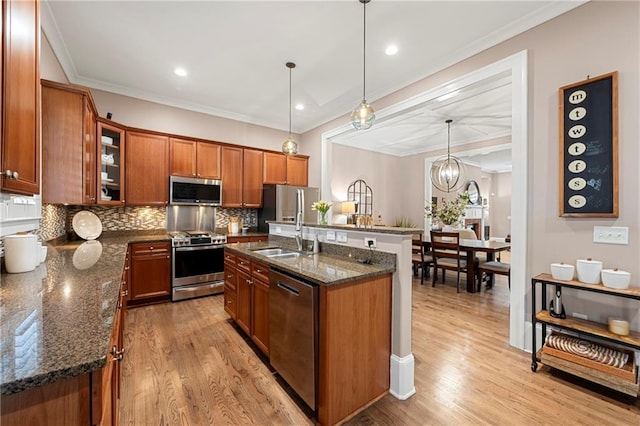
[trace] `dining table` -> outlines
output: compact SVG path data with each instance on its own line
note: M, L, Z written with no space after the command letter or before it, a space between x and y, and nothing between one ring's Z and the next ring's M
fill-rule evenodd
M482 252L486 253L486 262L495 260L495 254L503 251L510 250L511 246L510 242L487 240L459 239L460 250L466 252L466 259L475 259L477 253ZM476 292L476 283L475 278L477 273L475 262L467 262L468 267L466 276L467 292L473 293ZM431 243L428 234L426 240L422 240L425 246L425 253L431 250ZM489 278L488 287L492 286L494 278L492 273ZM437 270L433 272L437 275Z

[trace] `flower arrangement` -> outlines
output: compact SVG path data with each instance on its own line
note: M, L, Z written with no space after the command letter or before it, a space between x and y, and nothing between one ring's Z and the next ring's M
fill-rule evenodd
M442 203L438 205L434 203L429 207L425 207L427 217L434 218L444 225L448 225L450 226L456 224L465 213L465 210L469 202L469 194L465 191L458 196L458 198L450 202L445 199Z
M327 224L326 215L332 205L332 203L328 203L323 200L319 200L321 201L315 202L312 205L312 210L317 211L319 212L320 216L319 223L322 224Z

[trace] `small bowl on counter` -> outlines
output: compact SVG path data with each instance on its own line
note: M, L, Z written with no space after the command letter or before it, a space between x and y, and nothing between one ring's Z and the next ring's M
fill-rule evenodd
M619 318L609 317L608 320L608 328L610 332L621 336L625 336L629 335L629 322L625 320Z
M594 260L590 258L585 259L580 259L576 260L576 266L578 281L589 284L599 284L601 280L601 274L603 262Z
M617 289L628 289L630 282L630 273L616 269L604 269L601 271L602 281L603 285L610 288Z
M559 263L552 263L550 266L551 274L554 279L564 281L569 281L573 279L574 275L574 266L569 264Z

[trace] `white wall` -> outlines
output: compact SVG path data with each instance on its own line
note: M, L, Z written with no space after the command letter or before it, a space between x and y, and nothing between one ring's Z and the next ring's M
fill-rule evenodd
M512 187L511 173L493 173L489 187L483 195L489 197L488 204L489 208L488 212L491 237L499 237L503 238L510 234L511 200Z

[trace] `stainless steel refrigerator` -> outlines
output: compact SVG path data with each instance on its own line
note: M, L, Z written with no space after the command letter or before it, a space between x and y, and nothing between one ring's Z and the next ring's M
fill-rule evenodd
M313 203L319 201L319 188L269 184L263 185L263 207L258 210L258 229L264 232L268 232L269 227L266 221L279 221L296 223L297 203L297 193L298 189L302 190L304 197L303 214L302 223L317 223L317 212L310 209Z

